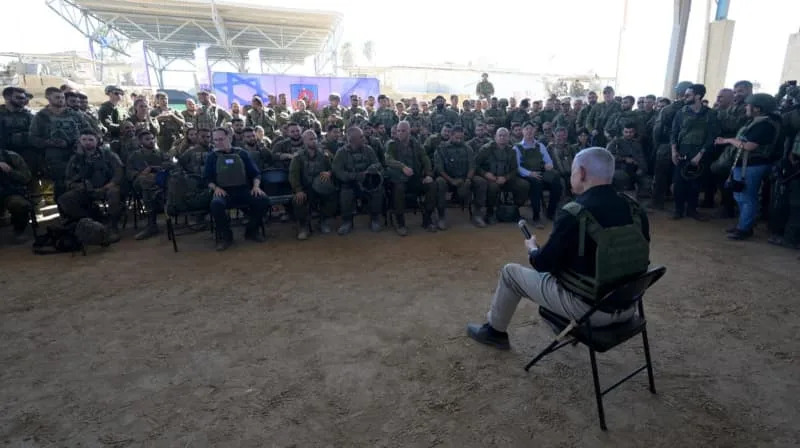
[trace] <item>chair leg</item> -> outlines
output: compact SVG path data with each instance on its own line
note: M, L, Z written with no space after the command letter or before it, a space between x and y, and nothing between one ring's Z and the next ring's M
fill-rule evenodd
M174 252L176 253L178 252L178 248L175 234L174 227L171 217L168 215L166 220L167 234L168 238L172 243Z
M642 336L648 376L649 384L649 389L651 393L655 394L656 392L654 381L654 377L651 358L650 353L649 345L646 328L642 332Z
M525 371L529 371L530 368L537 362L546 355L556 350L554 348L559 344L558 339L553 341L533 359L525 366Z
M602 398L602 394L600 386L598 371L596 360L595 351L590 348L589 350L594 386L599 418L600 422L600 426L603 431L607 430L604 413Z

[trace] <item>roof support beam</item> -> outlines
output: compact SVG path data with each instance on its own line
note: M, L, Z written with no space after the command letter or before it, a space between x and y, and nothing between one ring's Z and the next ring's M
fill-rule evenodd
M87 38L105 48L108 48L120 54L129 56L126 49L129 38L116 30L108 23L103 21L86 10L79 7L70 0L46 0L45 4L56 13Z

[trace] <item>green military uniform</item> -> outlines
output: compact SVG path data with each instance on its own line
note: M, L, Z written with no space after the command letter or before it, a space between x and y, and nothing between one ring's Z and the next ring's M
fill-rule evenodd
M593 144L603 146L607 141L604 133L607 122L615 113L621 112L621 104L615 101L607 103L605 102L595 104L591 109L586 121L585 126L590 132L597 131L598 133L594 138Z
M559 112L554 109L543 109L538 115L539 121L540 123L553 122Z
M646 174L647 170L647 163L640 143L634 139L629 140L621 137L617 137L610 142L607 148L615 158L615 170L613 180L614 186L620 191L630 190L632 183L636 186L637 197L641 198L649 196L650 191L650 180ZM633 158L633 163L628 160Z
M135 135L142 131L148 131L154 135L158 137L160 128L158 121L154 118L148 116L144 119L140 119L135 115L127 118L126 121L134 125ZM164 148L165 152L168 149Z
M672 128L672 124L675 116L684 106L683 100L676 100L659 111L653 126L653 139L656 146L656 150L654 166L654 179L652 195L652 203L655 208L663 208L665 197L671 183L673 172L673 166L671 158L671 147L670 143Z
M321 143L325 151L327 151L332 158L344 144L344 143L338 140L328 139L329 138L324 138Z
M506 113L502 108L498 107L489 107L484 113L485 119L494 119L494 122L498 128L503 127L507 125L507 117Z
M109 150L97 148L89 154L82 149L77 152L69 159L65 172L65 179L69 188L58 200L59 207L66 219L76 221L82 218L90 217L93 201L106 201L113 231L117 232L117 225L122 211L121 202L120 187L123 177L123 166L117 155Z
M453 191L461 201L470 206L473 192L473 179L475 171L475 156L471 148L463 142L458 143L448 142L438 148L434 155L434 171L436 175L437 191L437 207L440 220L444 217L446 206L446 196L448 191ZM483 183L479 185L475 184L474 192L475 196L486 196L485 188L487 184ZM441 174L445 174L455 183L449 183Z
M334 157L332 166L335 177L340 184L340 201L342 220L351 222L355 213L356 197L363 197L367 202L371 217L374 221L382 213L383 197L384 191L382 186L371 192L363 191L358 183L369 169L378 172L382 171L381 165L374 151L370 147L365 145L360 148L353 148L349 143L338 151Z
M201 129L207 129L212 130L223 122L224 117L220 115L217 106L212 104L206 105L199 104L201 105L197 105L196 111L192 121L196 128Z
M41 167L41 152L34 147L30 139L30 128L34 117L30 110L23 108L13 111L5 105L0 105L0 149L4 149L9 151L13 151L24 159L27 169L29 169L32 176L31 185L37 180L40 175Z
M166 158L164 153L157 149L152 150L141 148L133 152L129 157L125 165L126 176L130 184L141 196L144 203L152 213L158 208L156 202L162 190L156 183L156 172L163 168ZM140 172L151 166L151 172L146 174Z
M493 84L487 80L481 80L476 86L476 92L477 96L481 99L487 99L491 98L494 94L495 90Z
M370 119L370 123L374 126L379 124L383 124L388 133L392 126L399 123L399 118L395 112L395 111L389 108L379 108L372 116Z
M481 148L492 141L491 137L487 136L479 137L477 136L467 141L467 145L473 150L473 154L477 155Z
M409 123L411 130L411 134L414 136L418 136L420 132L420 129L425 128L430 132L432 127L430 118L419 112L415 114L411 113L406 116L405 120Z
M351 105L350 107L344 110L342 117L346 121L348 126L351 124L356 115L361 115L359 116L366 118L370 117L366 109L360 106Z
M171 150L175 141L180 139L184 124L184 119L178 112L172 109L168 108L163 109L159 108L154 108L151 112L151 116L155 119L158 124L159 131L157 135L157 144L160 149L165 152Z
M504 148L499 147L496 142L492 141L482 147L476 156L476 175L473 179L473 183L486 185L487 194L484 203L482 198L476 197L476 205L481 209L486 208L488 216L492 217L501 191L512 193L515 205L519 207L525 204L529 184L517 176L517 161L516 154L510 145ZM484 177L488 172L497 177L506 177L506 182L502 186L494 182L490 182ZM476 188L484 188L482 185Z
M579 129L586 127L586 123L588 119L589 114L595 105L586 103L583 107L577 116L576 124L576 128Z
M430 123L431 125L430 129L432 133L439 133L444 125L448 123L454 126L461 124L460 118L457 112L453 111L452 109L444 108L441 110L434 108L430 115Z
M479 119L479 113L473 110L462 110L460 118L461 125L464 130L465 139L469 139L475 136L476 121Z
M265 135L273 139L275 135L275 130L277 123L274 110L263 108L259 110L252 108L247 111L246 122L246 126L254 128L257 126L261 126L264 130Z
M329 105L322 108L321 114L323 121L326 121L329 116L334 115L339 117L343 117L345 112L345 108L340 105L335 106Z
M303 142L301 138L296 140L290 138L286 138L274 144L271 150L273 157L273 161L274 167L286 169L288 170L291 160L287 159L283 160L280 159L281 154L298 154L303 148Z
M90 128L100 137L107 135L107 131L105 127L96 116L92 113L88 111L78 111L82 113L84 119Z
M370 146L373 150L380 163L382 167L386 168L385 153L385 144L381 140L373 136L365 137L365 141L366 145Z
M513 123L518 123L521 125L528 121L529 121L529 116L528 111L518 108L514 108L508 115L508 119L509 125Z
M29 184L31 183L32 175L23 157L17 153L6 149L0 149L0 162L7 164L10 168L10 172L0 171L0 210L7 210L11 216L11 221L15 235L19 238L23 235L29 219L32 205L25 196Z
M566 143L560 144L552 141L547 148L548 153L553 161L554 169L558 172L560 176L566 176L567 181L571 172L571 166L575 156L577 153L573 150L572 146Z
M622 110L609 117L604 128L605 132L611 139L622 136L623 130L626 123L633 123L637 136L641 136L644 124L641 121L641 115L638 111L632 110L622 111Z
M670 144L676 147L678 153L682 159L673 169L673 176L675 204L675 217L690 216L696 216L700 184L698 179L687 179L681 175L681 170L702 150L711 154L715 137L719 135L719 127L715 111L703 105L699 113L695 113L691 105L686 105L676 115L673 121Z
M307 149L303 149L291 162L290 166L289 179L293 193L302 192L306 194L306 202L301 205L294 204L293 210L300 229L304 229L308 224L308 219L313 207L319 207L323 220L334 217L337 209L338 191L334 186L334 179L332 175L329 181L328 189L314 188L315 179L319 178L321 172L333 172L331 156L323 151L317 150L312 153Z
M747 123L748 118L746 115L745 104L740 104L738 105L731 105L730 107L723 109L717 111L721 134L722 137L729 138L735 137L740 129Z
M255 147L250 147L244 144L241 148L247 151L251 159L259 171L263 171L273 165L273 157L271 152L260 142L256 142Z
M34 146L43 151L45 168L48 176L54 183L54 193L56 201L66 190L66 185L64 179L65 170L68 162L78 141L81 132L89 126L84 119L82 114L70 109L64 109L61 114L55 114L48 108L44 108L35 115L31 123L30 138ZM48 145L48 140L59 140L67 143L62 148L54 145Z
M431 160L415 139L410 139L405 143L391 139L386 146L386 161L387 171L393 186L393 198L394 211L398 218L405 212L406 194L424 195L424 208L425 212L424 221L429 221L424 224L429 225L430 215L435 205L436 197L436 184L432 182L426 184L422 183L424 177L430 176L433 181L433 172ZM401 171L405 166L411 168L415 173L411 176L407 176Z
M312 113L307 110L300 110L302 111L297 111L291 114L290 118L290 122L294 122L300 125L303 130L310 129L314 129L314 125L317 121L316 117Z
M444 139L440 133L436 133L429 136L424 142L423 147L429 159L433 159L436 150L442 145L447 143L449 141Z
M111 101L103 102L98 110L98 118L107 131L107 136L111 139L119 138L120 128L121 125L128 115L126 111L122 106L114 105Z

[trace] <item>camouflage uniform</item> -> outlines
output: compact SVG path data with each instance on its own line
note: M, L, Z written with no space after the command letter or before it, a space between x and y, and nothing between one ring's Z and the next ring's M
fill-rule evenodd
M572 142L576 141L577 133L577 128L576 124L577 120L577 115L571 110L567 113L561 112L555 116L553 121L555 129L562 127L566 129L568 134L568 141Z
M388 108L381 108L374 112L374 113L370 119L370 123L374 125L383 124L388 133L392 126L399 123L399 118L396 113L392 109Z
M303 148L303 143L301 138L297 139L296 141L290 138L286 138L274 144L271 150L273 157L274 167L280 168L288 170L291 160L289 159L281 160L280 155L283 154L298 154Z
M512 193L515 205L523 206L527 198L528 184L517 176L517 156L510 145L502 149L493 141L482 147L476 156L476 176L472 179L477 188L486 189L487 193L485 198L476 197L476 205L481 209L486 208L488 216L493 216L494 208L497 203L501 191ZM504 176L507 182L501 186L494 182L490 182L484 177L486 173L491 173L497 177Z
M420 135L420 129L425 128L430 132L432 127L430 118L420 113L415 114L408 114L405 119L409 124L411 131L411 135L416 136Z
M158 124L159 131L157 135L157 144L160 149L165 152L170 150L175 142L181 136L184 124L184 120L178 112L172 109L168 108L163 109L159 108L154 108L149 114L155 119Z
M161 188L156 184L156 172L164 168L164 163L166 160L164 153L157 149L152 150L141 148L132 153L125 164L126 176L131 186L138 192L144 203L154 216L154 211L160 208L157 200L163 192ZM151 166L151 171L145 174L140 172Z
M310 129L314 129L314 126L317 121L316 117L312 113L307 110L303 110L292 113L290 117L290 122L294 122L300 125L303 130Z
M432 182L426 184L422 183L424 177L430 176L433 181L433 172L431 161L423 149L416 140L410 139L405 144L399 141L391 140L386 144L386 160L387 172L392 183L394 212L399 218L406 210L406 194L424 195L424 225L430 225L430 215L435 205L436 197L436 184ZM405 167L411 168L415 173L411 177L407 176L401 171ZM401 226L405 224L401 221Z
M476 86L476 94L479 98L483 99L487 99L491 98L494 94L495 90L493 84L487 80L481 80Z
M497 127L502 127L507 126L507 117L505 111L499 107L491 107L484 112L486 119L493 119Z
M159 136L159 130L160 128L157 120L149 116L142 120L134 115L127 118L126 121L134 125L135 133L138 135L139 132L146 130L150 132L155 136Z
M669 188L673 175L673 166L671 158L671 150L670 143L672 128L672 124L675 116L684 106L683 100L678 99L669 105L663 108L658 114L654 123L653 130L653 137L656 150L653 175L654 179L652 195L652 205L656 208L663 208L666 194Z
M590 132L597 131L597 135L593 137L593 144L599 146L604 146L607 141L604 132L606 124L613 114L621 111L621 104L615 101L608 103L596 103L591 109L586 121L585 126Z
M66 108L61 114L56 115L48 108L44 108L35 115L31 123L30 137L33 145L44 152L44 163L47 174L54 184L54 193L56 201L66 190L66 185L64 179L65 171L69 160L73 153L81 132L89 126L84 119L82 114ZM47 145L47 140L63 140L67 145L61 148Z
M15 234L19 235L23 234L27 225L32 207L32 205L25 197L27 187L31 182L32 176L23 157L15 152L4 149L0 149L0 162L4 162L11 167L11 171L7 173L0 169L0 209L7 210L11 217L11 221Z
M348 109L344 109L342 117L346 122L348 126L352 124L352 122L356 115L359 115L365 118L370 117L366 109L360 106L351 105Z
M260 111L252 107L247 113L246 120L246 126L254 128L257 126L261 126L264 130L265 136L273 139L275 135L275 130L277 123L274 110L263 108Z
M124 108L120 106L115 106L111 101L107 101L102 104L98 110L98 119L106 129L108 138L113 139L119 138L120 128L121 125L128 115Z
M356 199L361 198L367 202L371 217L374 221L382 213L384 188L381 187L371 192L363 191L358 183L368 169L380 172L382 168L373 150L368 145L356 149L347 144L336 153L333 160L332 167L335 177L340 185L340 199L341 213L343 221L351 221L355 213Z
M107 203L112 229L116 230L119 219L122 212L120 190L119 186L123 177L123 166L117 155L108 150L98 148L88 155L84 150L80 150L71 157L65 170L65 176L69 189L58 200L59 207L66 219L76 221L82 218L90 217L94 201L103 201ZM103 187L110 183L114 183L110 188Z
M220 115L217 106L213 105L198 105L193 119L193 123L197 129L201 129L205 128L206 129L212 130L221 124L224 117Z
M41 169L41 152L35 148L30 140L30 130L33 119L33 115L29 109L21 108L13 112L4 105L0 105L0 148L14 152L24 159L26 167L30 172L31 176L31 184L35 183L39 178Z
M644 198L649 197L650 189L650 180L646 174L646 160L640 143L634 139L629 140L621 137L617 137L610 142L607 148L615 158L615 170L613 180L614 186L620 191L630 190L632 184L636 186L637 198ZM626 161L627 158L633 159L634 163Z
M329 116L334 115L341 117L343 117L345 112L345 108L340 105L333 107L332 105L328 105L323 108L321 112L322 117L322 121L326 121Z
M446 196L449 191L453 192L462 201L471 207L472 195L485 197L486 193L485 188L486 184L473 184L472 180L475 172L475 159L473 150L464 143L448 142L438 148L434 155L434 170L436 174L437 192L437 208L440 221L445 213L446 205ZM444 173L456 183L451 185L441 174ZM476 210L475 214L485 214L485 211Z
M440 111L435 107L430 116L431 130L432 133L437 133L441 132L442 127L447 123L451 124L452 126L461 125L459 114L451 109L444 108Z
M337 209L338 190L334 190L328 195L322 195L313 188L314 179L320 176L320 172L333 172L331 155L317 149L313 156L305 147L291 162L290 166L289 179L293 193L305 192L307 201L301 205L294 204L293 209L294 215L297 220L300 229L304 229L308 224L308 218L313 208L319 207L323 220L334 217ZM335 182L332 175L328 182Z

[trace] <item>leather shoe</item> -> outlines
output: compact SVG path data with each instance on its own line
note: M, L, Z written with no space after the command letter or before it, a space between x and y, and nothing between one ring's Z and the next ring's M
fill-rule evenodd
M471 338L483 344L489 345L501 350L510 350L510 345L507 333L494 330L488 322L482 325L475 324L467 324L467 335Z

